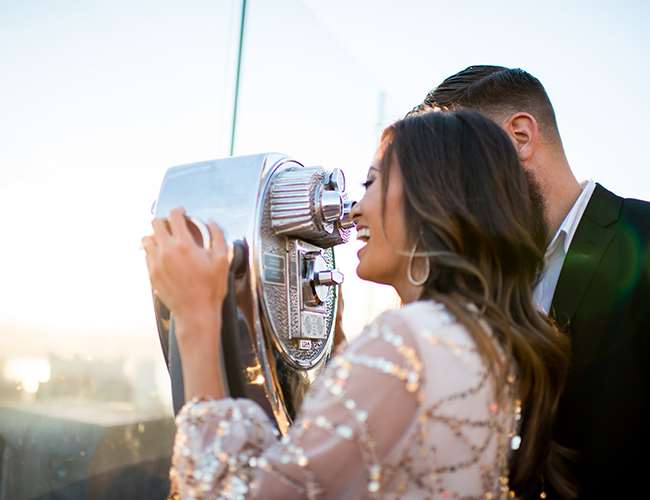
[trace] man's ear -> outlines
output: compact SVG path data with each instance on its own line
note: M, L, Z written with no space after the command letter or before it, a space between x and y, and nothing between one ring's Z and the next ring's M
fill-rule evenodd
M507 133L511 139L521 162L526 163L532 158L539 143L539 128L536 119L528 113L523 112L519 112L509 116L503 123L502 127Z

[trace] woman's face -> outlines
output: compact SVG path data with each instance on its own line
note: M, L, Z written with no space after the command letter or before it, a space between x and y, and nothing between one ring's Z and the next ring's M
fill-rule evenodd
M391 165L390 180L385 202L386 206L382 217L382 184L386 173L381 171L381 161L385 147L383 142L379 147L368 171L364 195L353 209L353 215L357 224L357 238L367 243L358 251L359 263L357 269L358 276L363 279L394 286L405 279L408 259L408 246L403 204L403 187L400 169L396 162Z

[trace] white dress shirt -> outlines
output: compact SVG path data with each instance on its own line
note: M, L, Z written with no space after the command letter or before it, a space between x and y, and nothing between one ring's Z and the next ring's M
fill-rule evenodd
M545 265L541 278L533 292L533 299L539 309L548 315L560 274L566 256L572 240L589 201L594 191L596 184L592 179L581 183L582 189L581 193L565 217L556 233L547 247L545 254Z

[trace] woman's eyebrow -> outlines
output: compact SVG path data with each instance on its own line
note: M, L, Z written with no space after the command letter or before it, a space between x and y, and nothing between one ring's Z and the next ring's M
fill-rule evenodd
M370 166L368 170L368 175L373 170L377 172L378 173L380 173L380 171L377 167L371 166Z

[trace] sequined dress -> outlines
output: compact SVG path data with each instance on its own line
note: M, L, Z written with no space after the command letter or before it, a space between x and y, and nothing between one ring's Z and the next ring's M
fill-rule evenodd
M520 414L520 404L513 399L512 378L500 401L495 400L495 384L467 331L439 304L425 300L382 315L365 328L362 334L332 361L305 398L300 414L285 437L281 437L258 404L245 399L195 400L187 403L178 415L171 474L173 493L183 499L216 498L330 498L334 499L391 498L497 499L515 496L508 488L508 457Z

